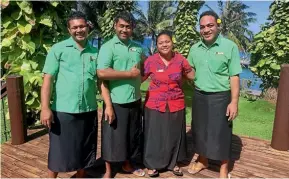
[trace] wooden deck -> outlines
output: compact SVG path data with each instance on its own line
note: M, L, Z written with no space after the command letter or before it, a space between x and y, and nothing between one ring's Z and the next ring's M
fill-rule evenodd
M289 178L289 152L283 152L272 149L269 145L269 141L262 140L244 137L233 136L232 149L234 161L232 165L230 174L232 178ZM8 142L1 145L1 177L6 178L43 178L47 177L48 138L48 136L45 129L36 129L32 130L29 130L29 141L23 145L13 146ZM189 164L195 160L197 156L193 156L190 146L192 142L191 140L189 128L187 128L188 140L188 150L191 157L187 159L189 160L184 166L184 174L183 178L213 178L218 177L218 163L213 161L209 162L212 164L210 168L202 171L198 174L194 175L190 175L187 171ZM98 163L95 167L88 170L89 177L98 178L102 177L104 170L103 162L99 159L98 158ZM119 178L135 178L134 175L122 173L119 169L119 165L116 165L117 170L115 172L114 177ZM177 178L171 172L165 171L160 173L160 178ZM60 173L58 177L61 178L68 178L73 177L74 172L70 173ZM100 150L100 142L98 142L98 146L97 153L99 158Z

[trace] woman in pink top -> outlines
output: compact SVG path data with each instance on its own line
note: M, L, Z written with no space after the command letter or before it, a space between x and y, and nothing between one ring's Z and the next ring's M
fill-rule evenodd
M148 169L148 175L152 177L158 176L158 170L163 169L171 170L175 175L179 176L183 175L178 163L187 159L185 116L185 105L184 94L182 88L183 77L193 79L194 75L194 72L186 59L180 54L172 50L173 46L172 37L169 32L163 31L157 37L157 45L158 53L151 56L145 61L145 68L143 80L146 80L149 76L151 79L145 102L144 117L144 164Z

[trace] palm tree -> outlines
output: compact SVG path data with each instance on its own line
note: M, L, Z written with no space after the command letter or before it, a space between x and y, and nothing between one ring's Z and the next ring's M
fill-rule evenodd
M256 22L256 14L252 12L246 12L249 7L242 2L240 1L232 1L228 0L226 1L218 1L218 7L220 11L220 17L222 21L221 26L221 34L225 36L235 42L238 46L241 51L246 52L252 39L253 39L253 32L248 29L249 23L253 23Z
M149 51L150 55L154 53L155 49L155 45L154 45L156 38L157 34L162 30L167 29L172 29L174 13L176 9L174 6L175 2L171 1L149 1L148 4L147 17L144 13L140 8L135 8L134 13L137 19L136 24L135 33L136 31L139 36L150 36L152 41L150 47Z
M93 23L94 27L97 31L100 31L99 22L99 17L103 15L103 14L107 8L106 3L105 1L77 1L76 4L76 9L82 12L87 15L88 20L89 20Z

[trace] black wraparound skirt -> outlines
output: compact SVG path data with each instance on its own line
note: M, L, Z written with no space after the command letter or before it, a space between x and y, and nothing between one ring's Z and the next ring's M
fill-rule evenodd
M192 111L192 128L191 126L193 137L193 147L195 152L203 156L213 160L229 160L231 155L232 124L232 122L228 120L226 113L227 107L231 100L231 95L230 91L220 92L210 93L212 92L205 92L195 89L193 100Z
M142 140L143 135L142 129L141 106L141 102L140 100L130 103L124 104L120 104L112 103L116 118L111 125L104 119L104 114L102 120L102 134L101 141L102 139L101 151L101 155L103 160L110 162L120 162L128 160L137 159L141 158ZM105 110L105 104L103 109Z
M147 168L152 169L167 169L172 170L178 162L186 161L187 156L186 134L185 115L185 109L175 112L160 112L156 110L145 108L144 121L144 164Z
M87 168L93 166L96 161L97 132L97 111L75 114L60 112L53 111L54 121L52 124L49 134L49 144L48 163L48 167L51 171L58 172L69 172Z

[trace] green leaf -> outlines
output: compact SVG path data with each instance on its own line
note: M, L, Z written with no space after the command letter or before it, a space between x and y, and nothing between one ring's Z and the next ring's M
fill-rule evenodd
M263 76L266 72L267 71L263 69L260 73L261 76Z
M33 42L29 40L30 36L26 36L22 39L23 49L24 49L28 51L32 54L35 52L35 47L36 47L34 42Z
M279 57L284 55L286 53L282 50L278 50L276 53L278 57L279 55Z
M276 63L273 63L269 66L273 69L276 70L280 70L281 69L279 64L278 66Z
M28 24L24 21L18 21L17 24L18 30L23 34L31 33L30 32L32 28L32 25L30 24Z
M52 21L51 17L47 14L43 14L40 18L40 22L38 22L47 26L52 27Z
M34 13L30 14L24 14L25 19L28 23L29 21L29 25L30 23L33 27L35 25L36 19L34 15Z
M50 2L52 6L57 7L59 3L58 1L52 1Z
M266 61L267 60L263 59L258 62L258 66L260 67L264 66L264 65Z
M287 37L287 36L283 34L277 37L277 38L281 40L288 38Z
M254 72L258 71L256 70L258 69L254 67L250 67L250 70Z
M16 47L13 51L13 53L9 54L8 59L8 61L16 61L17 59L21 59L18 57L20 57L22 50L18 47Z
M38 66L38 63L35 62L30 60L29 62L33 70L36 70Z
M284 42L278 42L279 45L284 46L287 44L287 43L283 41Z
M26 13L28 14L32 14L32 6L31 2L26 1L22 1L22 2L17 1L18 6Z
M26 102L26 105L32 105L34 103L35 99L36 98L32 98Z
M13 19L7 16L2 19L2 24L4 28L7 28L13 21Z
M27 43L31 40L31 38L29 34L25 34L27 35L23 36L23 40Z
M37 98L38 97L38 93L34 91L32 93L33 97Z
M27 24L25 27L25 33L30 33L31 29L32 29L32 25L31 24Z
M2 40L2 44L0 44L4 47L9 47L11 44L11 40L6 38Z
M31 67L30 64L24 61L21 66L21 71L31 72L29 71L31 71ZM30 74L25 74L28 75ZM29 78L28 77L28 79L29 79Z
M14 11L11 16L13 19L17 20L22 16L22 12L19 8L18 10Z
M49 52L50 48L52 47L51 44L43 44L44 49L45 47L46 52Z

